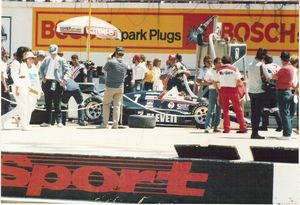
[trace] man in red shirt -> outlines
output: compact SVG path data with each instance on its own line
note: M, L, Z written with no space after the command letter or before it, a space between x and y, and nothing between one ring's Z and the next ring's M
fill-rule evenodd
M282 51L280 56L282 65L282 67L278 72L273 75L273 78L278 81L276 81L276 92L279 110L282 121L283 129L283 136L278 138L286 140L290 139L292 131L292 126L290 114L290 110L292 94L291 89L293 85L294 70L292 66L289 61L290 59L290 55L287 51Z
M223 133L229 133L230 131L230 126L229 105L229 101L231 101L233 105L236 114L237 120L240 126L240 130L236 132L239 133L246 133L247 131L247 126L244 120L244 117L243 112L240 105L237 86L241 83L241 75L238 69L230 64L233 62L230 56L225 56L223 57L222 58L222 67L218 70L217 75L218 82L220 83L220 89L219 93L220 101L221 108L223 109L224 121L223 123L224 129Z

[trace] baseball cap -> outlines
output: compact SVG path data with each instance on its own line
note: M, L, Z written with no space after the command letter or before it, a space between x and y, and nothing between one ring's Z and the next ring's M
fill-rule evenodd
M58 52L58 46L54 44L51 44L49 47L49 53L52 54L57 54Z
M290 57L290 56L289 52L286 51L282 51L280 56L281 60L285 61L289 61Z
M32 53L34 52L29 51L25 53L24 59L33 58L37 57Z
M140 54L134 54L133 59L133 60L140 61L140 57L141 59Z
M36 56L41 56L45 57L46 55L45 51L41 50L40 50L36 52Z
M117 55L118 54L124 54L124 48L122 47L117 47L115 51Z
M176 59L176 55L175 54L171 54L168 56L168 60L171 61L175 61Z

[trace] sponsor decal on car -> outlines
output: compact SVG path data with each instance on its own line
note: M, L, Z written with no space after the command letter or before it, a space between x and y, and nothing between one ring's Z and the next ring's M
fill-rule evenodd
M174 124L178 123L177 116L168 114L160 113L147 113L148 116L154 116L156 120L156 122L167 123L174 123Z
M173 109L175 107L175 103L172 101L170 101L167 106L168 106L169 109Z
M144 107L153 108L153 106L154 100L147 100L146 106Z
M189 105L187 104L177 104L177 110L183 110L188 111L189 109Z

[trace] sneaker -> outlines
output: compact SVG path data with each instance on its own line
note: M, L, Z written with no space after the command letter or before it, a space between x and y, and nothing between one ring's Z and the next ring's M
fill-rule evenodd
M258 134L252 134L251 137L251 139L265 139L265 137L263 137Z
M211 131L209 129L205 129L205 133L209 133Z
M275 131L280 132L282 131L282 128L278 127L277 127Z
M229 133L231 131L228 130L224 130L223 133Z
M50 124L46 123L42 123L41 125L40 123L40 127L50 127Z
M109 128L107 124L106 126L102 124L101 125L97 125L96 128L99 129L108 129Z
M214 129L213 132L216 133L220 133L222 131L218 129Z
M61 123L59 123L58 122L57 127L61 128L65 126Z
M239 130L235 132L237 133L247 133L247 129L243 130Z
M80 121L78 124L81 126L87 126L88 124L88 122L84 121Z
M118 129L118 126L112 126L112 129Z
M290 140L291 138L291 136L280 136L276 138L279 140Z

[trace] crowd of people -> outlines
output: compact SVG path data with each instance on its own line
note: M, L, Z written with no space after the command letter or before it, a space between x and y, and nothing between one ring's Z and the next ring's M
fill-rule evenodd
M44 95L45 101L46 114L40 127L49 127L56 122L58 127L63 127L66 122L66 112L62 112L62 107L65 111L70 97L74 97L78 105L78 124L85 127L88 123L84 121L83 98L78 82L86 82L87 74L86 68L80 64L76 54L71 57L71 61L69 64L63 57L63 53L58 51L58 45L49 45L49 56L45 52L41 50L34 53L29 47L19 47L14 55L14 59L10 62L8 60L8 53L2 49L1 73L2 93L2 97L5 96L6 100L2 98L1 113L1 124L4 129L7 121L13 117L15 117L22 130L28 130L30 121L31 115L36 106L38 98ZM16 102L16 108L9 110L9 103L10 98L9 91L10 86ZM52 108L55 111L52 113Z
M257 51L254 61L250 63L247 69L247 83L237 68L231 65L231 58L226 56L212 60L209 56L204 57L204 68L200 70L197 82L202 85L203 91L203 95L208 97L209 103L205 126L205 132L208 134L213 126L213 132L221 132L218 128L220 122L221 108L223 111L223 133L230 133L229 101L231 102L237 118L240 128L236 133L247 133L247 126L244 119L241 103L243 92L240 91L244 84L247 84L248 92L250 97L251 113L251 139L266 139L259 134L259 130L268 130L269 120L269 116L272 115L275 117L277 125L276 131L283 131L283 135L278 139L290 139L292 132L292 121L295 111L296 104L298 101L298 92L299 86L298 75L299 61L298 56L290 56L289 52L282 51L280 57L282 66L273 63L272 57L268 53L266 49L260 48ZM214 122L211 122L213 113L214 113Z
M213 59L209 56L205 56L203 60L204 67L199 70L197 81L201 91L200 96L208 98L208 110L205 123L205 133L214 132L222 132L219 128L222 110L223 114L223 133L230 133L230 121L229 110L232 104L240 128L236 133L247 133L247 126L244 120L244 111L241 103L244 93L244 85L247 85L251 103L251 139L265 139L259 135L259 130L267 130L269 125L269 116L274 115L277 123L276 131L283 131L283 139L289 139L292 130L291 119L295 112L295 104L298 94L298 71L299 61L297 56L292 56L287 52L283 51L280 55L282 66L275 64L266 49L261 48L256 52L255 60L248 65L246 76L242 76L238 68L232 65L232 59L228 56ZM48 127L56 123L59 128L66 125L67 115L66 111L69 100L72 96L78 105L78 125L86 126L83 97L78 83L88 81L88 71L87 66L82 64L76 54L72 55L70 62L64 58L57 45L49 45L49 56L43 51L32 52L30 48L24 47L19 47L12 61L8 63L8 53L3 50L2 54L1 69L2 97L9 99L9 86L11 87L17 104L16 108L9 110L9 103L2 99L1 114L2 129L4 128L6 121L14 116L18 116L22 130L27 130L29 125L31 113L34 109L38 98L43 94L45 99L46 116L41 126ZM108 128L108 123L111 103L113 103L113 128L118 128L122 98L123 93L143 90L147 91L152 90L156 91L169 90L176 86L180 95L187 95L187 89L184 83L184 77L189 77L191 73L184 64L181 54L170 54L164 68L159 57L149 61L143 54L134 54L131 65L123 59L125 52L123 48L117 47L115 51L108 59L102 70L105 74L106 88L103 101L103 123L96 128Z
M84 106L84 102L80 88L78 83L89 82L89 65L84 65L79 59L77 54L72 55L70 61L66 60L57 45L49 45L49 55L44 51L41 50L34 52L28 47L19 47L16 52L12 61L9 61L9 54L2 49L1 72L2 93L1 120L2 129L4 128L7 121L14 116L18 124L20 123L22 130L28 130L31 114L35 107L37 99L44 94L46 114L40 127L48 127L55 124L59 127L66 126L68 102L72 96L78 105L78 124L81 126L86 126ZM104 97L104 126L97 127L105 127L108 122L107 116L109 116L107 109L111 102L109 97L113 97L114 108L119 109L120 99L121 94L138 90L156 90L170 89L173 87L170 83L163 85L163 82L168 82L161 79L167 78L182 90L184 90L182 80L178 80L183 74L180 70L184 68L186 74L191 74L181 62L182 60L181 55L170 55L165 72L161 73L161 60L156 57L153 61L147 60L143 54L134 54L132 61L132 66L121 58L124 53L124 48L116 48L115 52L111 55L102 70L106 75L106 90L113 88L123 88L118 90L117 95L108 96L108 91ZM111 69L107 68L115 66L114 60L122 61L125 66L122 68L126 68L125 73L121 72L119 68L110 75ZM13 93L17 106L11 110L9 109L10 91ZM173 69L174 64L178 65L171 75L168 72ZM120 116L119 111L114 111L114 116ZM116 120L113 127L118 128ZM35 76L33 77L32 71L35 71ZM116 97L118 100L114 101Z

